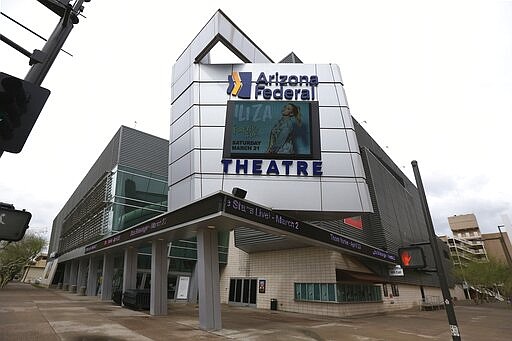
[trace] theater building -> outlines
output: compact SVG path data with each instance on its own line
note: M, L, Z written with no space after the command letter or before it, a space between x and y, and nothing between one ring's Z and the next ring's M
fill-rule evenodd
M431 269L434 264L417 189L362 127L350 114L339 67L335 64L304 64L293 52L277 64L219 9L179 57L173 67L170 139L166 141L123 127L117 135L121 136L118 159L112 158L109 146L96 163L55 220L50 247L53 265L47 266L48 282L80 288L85 282L86 293L110 300L113 292L148 288L151 296L150 312L153 316L167 314L167 299L195 302L199 297L199 321L202 329L221 329L220 303L287 311L342 316L409 308L429 296L442 296L436 273L400 269L397 251L402 246L421 245ZM244 62L239 64L210 64L210 52L217 43L223 44ZM128 179L126 173L143 177L145 188L118 179ZM445 245L445 265L450 268L449 254ZM109 160L108 166L103 166L103 157ZM144 135L144 140L133 138Z

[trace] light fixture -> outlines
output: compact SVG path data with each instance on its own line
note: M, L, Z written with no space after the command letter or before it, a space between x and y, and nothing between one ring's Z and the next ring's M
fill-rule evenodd
M235 187L232 189L232 193L235 197L243 199L246 197L247 191L237 187Z

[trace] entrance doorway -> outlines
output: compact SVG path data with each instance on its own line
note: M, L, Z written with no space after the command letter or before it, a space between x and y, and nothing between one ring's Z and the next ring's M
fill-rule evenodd
M257 283L257 278L230 278L229 297L229 304L245 306L249 306L256 307Z
M178 276L173 274L168 273L168 282L167 280L168 286L168 299L173 300L175 299L176 287L177 280Z

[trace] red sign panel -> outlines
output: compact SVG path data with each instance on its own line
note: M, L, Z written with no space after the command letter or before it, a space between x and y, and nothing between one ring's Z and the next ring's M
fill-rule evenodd
M348 225L358 229L362 229L362 220L360 216L356 216L354 217L345 218L343 221L343 222Z

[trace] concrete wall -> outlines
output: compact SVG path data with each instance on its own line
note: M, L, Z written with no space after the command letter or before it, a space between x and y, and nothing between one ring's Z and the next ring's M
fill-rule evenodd
M26 283L35 283L37 279L38 280L42 279L43 274L44 270L44 267L35 267L29 266L25 271L22 281Z
M420 287L415 285L397 284L399 296L392 296L391 284L387 284L389 296L383 298L383 302L371 303L329 303L294 301L294 283L336 283L336 269L369 273L370 271L354 257L344 254L315 247L253 253L249 254L233 246L233 232L230 237L230 246L227 266L221 274L220 290L222 303L228 303L229 295L229 281L231 277L266 279L266 292L262 294L258 293L256 307L263 309L270 309L270 301L273 297L278 300L278 309L284 311L335 316L345 316L366 314L407 309L418 307L422 298ZM438 296L442 301L442 294L440 288L424 286L424 292L426 296ZM381 284L377 284L382 288Z
M461 285L456 284L454 288L450 290L453 299L458 301L461 300L466 300L465 293L464 295L464 290Z
M485 249L489 258L491 258L506 264L507 262L506 252L508 251L511 259L512 257L512 245L509 238L507 232L502 232L503 238L505 244L505 248L503 245L501 239L501 235L498 233L492 233L482 234L482 238L484 241Z

